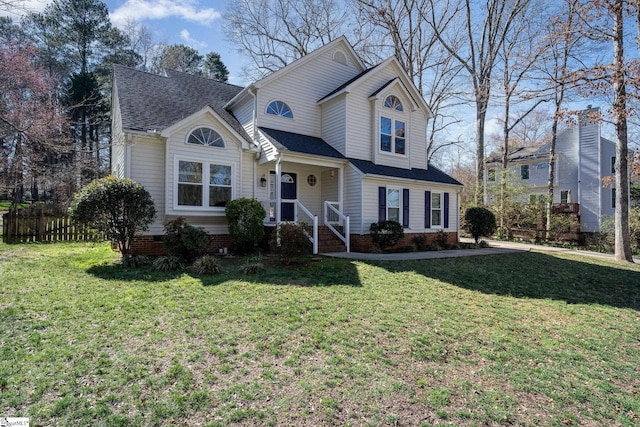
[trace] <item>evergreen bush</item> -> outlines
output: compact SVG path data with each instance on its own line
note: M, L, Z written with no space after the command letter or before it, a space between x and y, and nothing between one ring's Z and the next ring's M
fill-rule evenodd
M165 226L165 236L163 236L163 245L165 250L169 256L177 257L189 265L198 257L203 254L208 244L208 237L204 231L191 225L189 225L183 217L179 217L174 220L168 222Z
M225 211L228 222L229 231L234 247L235 252L242 254L252 252L260 242L264 235L264 225L263 223L266 213L262 204L255 199L244 198L240 198L235 200L230 201L226 204Z
M399 242L404 235L404 230L401 224L395 221L385 220L370 224L370 235L374 245L384 252L386 248L393 246Z
M479 242L479 238L484 236L487 237L492 235L496 229L496 219L494 214L490 210L483 207L470 207L465 214L465 222L468 232L474 237L476 244Z

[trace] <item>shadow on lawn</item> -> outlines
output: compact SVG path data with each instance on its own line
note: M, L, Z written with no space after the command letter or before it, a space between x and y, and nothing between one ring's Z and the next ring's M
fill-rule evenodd
M307 261L289 266L282 266L276 260L264 259L265 269L257 274L245 274L243 270L245 260L241 258L230 261L226 260L221 265L222 273L213 275L196 275L186 269L164 272L155 270L151 267L130 268L117 264L106 264L91 267L87 269L88 273L104 280L152 282L163 282L176 279L184 275L200 280L203 286L215 286L230 281L240 281L281 286L297 286L302 287L325 286L349 286L358 287L362 286L357 268L353 263L348 260L332 261L324 259Z
M519 298L553 299L565 301L569 304L599 304L622 308L631 308L640 311L640 272L595 264L559 258L554 256L532 252L518 254L399 262L381 262L375 264L393 272L410 271L463 288L490 294L511 296Z

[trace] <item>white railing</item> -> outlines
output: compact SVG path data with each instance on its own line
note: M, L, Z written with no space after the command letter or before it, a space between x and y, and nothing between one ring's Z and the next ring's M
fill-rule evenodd
M345 244L347 252L350 252L350 218L342 213L336 206L340 206L339 202L325 201L324 204L325 209L324 222L327 227ZM343 225L343 229L344 235L337 230L333 225Z
M318 229L318 216L311 213L299 200L295 200L294 209L295 214L294 215L295 221L299 223L299 219L298 215L300 211L303 213L311 220L312 228L312 235L310 235L305 229L305 233L311 242L313 246L313 254L318 254L318 242L319 238Z

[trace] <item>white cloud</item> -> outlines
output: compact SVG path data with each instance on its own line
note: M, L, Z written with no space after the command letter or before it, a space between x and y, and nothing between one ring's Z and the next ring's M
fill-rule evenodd
M157 20L167 18L175 17L205 25L209 25L215 20L221 18L221 13L217 10L213 8L199 8L196 2L192 0L127 0L124 4L111 13L111 20L115 25L120 27L124 25L128 19L143 20Z
M180 35L181 39L185 41L188 45L196 49L206 48L207 47L207 43L195 39L191 37L191 35L189 31L185 29L184 29L180 31Z

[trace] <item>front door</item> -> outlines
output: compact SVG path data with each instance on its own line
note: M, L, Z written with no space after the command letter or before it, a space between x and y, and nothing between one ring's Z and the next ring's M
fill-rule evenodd
M281 176L281 221L295 221L295 202L287 200L297 200L297 175L294 173L282 173ZM275 182L275 173L272 172L271 177Z

